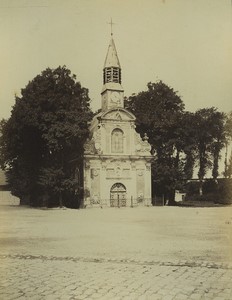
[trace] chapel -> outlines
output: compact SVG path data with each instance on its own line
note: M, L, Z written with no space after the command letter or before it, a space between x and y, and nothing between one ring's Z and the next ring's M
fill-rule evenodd
M112 33L103 69L103 86L101 94L101 110L93 119L90 126L90 137L86 142L84 148L84 207L118 207L142 205L151 205L151 160L152 156L150 152L151 148L146 134L142 139L135 129L135 116L129 111L124 108L124 91L121 84L122 79L121 68Z

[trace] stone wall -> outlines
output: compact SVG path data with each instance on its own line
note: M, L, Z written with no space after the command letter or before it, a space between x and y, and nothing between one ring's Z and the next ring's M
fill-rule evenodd
M19 205L20 202L19 198L18 198L14 196L8 191L0 191L0 205Z

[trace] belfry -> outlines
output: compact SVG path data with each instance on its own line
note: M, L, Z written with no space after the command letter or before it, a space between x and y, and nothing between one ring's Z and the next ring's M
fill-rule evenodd
M151 148L147 140L146 136L142 139L139 134L135 131L135 116L130 112L124 108L124 91L121 82L121 68L112 34L103 69L103 86L101 94L101 110L93 119L90 126L90 138L85 142L84 163L84 207L98 206L101 207L116 207L146 205L151 205L151 156L150 152Z

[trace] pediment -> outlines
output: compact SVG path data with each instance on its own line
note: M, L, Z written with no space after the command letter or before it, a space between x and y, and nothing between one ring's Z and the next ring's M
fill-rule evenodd
M119 108L115 108L117 109L112 109L105 112L101 115L101 119L107 120L124 121L135 121L135 116L131 113L125 109Z

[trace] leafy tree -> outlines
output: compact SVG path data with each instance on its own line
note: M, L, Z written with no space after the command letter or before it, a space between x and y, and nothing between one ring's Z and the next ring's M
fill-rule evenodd
M199 165L198 176L200 183L199 188L199 192L202 196L202 190L203 180L208 170L212 167L212 177L216 180L218 176L218 164L220 156L220 150L224 147L225 141L225 133L224 128L225 116L222 112L218 112L216 108L212 107L213 108L206 108L196 111L195 116L195 121L193 125L195 129L195 135L197 151L198 163Z
M221 157L220 153L221 151L224 147L226 143L226 139L225 124L226 116L225 114L221 112L216 111L213 113L214 117L214 122L212 128L211 127L212 137L211 152L213 160L212 176L215 182L219 174L218 170L219 166L219 160Z
M162 133L167 132L172 136L172 126L175 122L176 114L182 112L184 108L184 105L182 101L175 91L161 81L155 83L147 83L148 90L141 92L137 95L133 95L125 100L125 107L134 113L137 119L137 129L143 136L146 132L149 137L149 141L152 147L152 152L155 152L157 147L154 146L158 145L161 146L164 141L169 140L169 136L163 136Z
M225 126L226 136L228 140L231 140L232 138L232 111L228 113L226 117L226 121Z
M70 74L72 73L65 66L54 69L47 69L33 79L21 92L22 96L16 98L16 102L13 108L10 119L1 123L2 136L0 142L1 152L0 163L6 170L12 193L20 198L23 203L28 202L34 205L47 205L66 204L68 200L67 194L71 191L72 195L77 189L77 183L80 187L80 175L77 181L73 174L76 167L82 169L83 144L88 136L88 122L92 119L92 114L89 105L90 100L88 96L88 89L81 87L80 82L76 82L76 76ZM65 203L63 203L63 197L66 195Z
M175 91L161 81L155 83L149 83L147 91L140 92L138 95L133 95L128 99L126 99L126 108L130 109L135 115L137 119L137 130L142 136L147 132L154 156L152 167L152 172L155 192L164 195L168 198L170 203L174 205L174 193L175 189L179 189L185 181L192 178L194 168L197 160L199 165L198 175L200 183L199 190L201 195L203 180L208 169L212 168L212 175L215 181L218 176L218 164L220 157L220 153L225 144L225 114L217 111L215 107L202 109L192 113L184 111L184 105L181 99Z
M229 165L227 160L228 158L228 146L230 143L232 139L232 112L231 112L226 115L225 129L225 149L225 166L224 175L226 178L231 176L231 156L229 160Z
M170 204L174 204L174 193L176 188L180 187L181 181L184 175L184 165L182 157L185 148L187 154L188 150L182 137L184 133L187 140L186 130L182 127L183 123L187 129L187 124L186 120L187 116L183 117L183 113L184 105L181 99L174 90L161 81L154 83L147 83L148 90L141 92L137 95L133 95L128 99L126 100L125 107L132 111L137 118L136 129L142 137L147 132L154 156L154 159L152 165L152 173L155 192L165 196L169 201ZM188 160L189 164L188 171L192 168L189 157ZM191 152L189 148L189 153Z
M232 152L231 152L229 160L227 167L227 171L226 169L227 173L226 174L228 178L231 178L232 176Z

